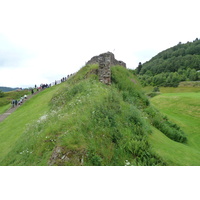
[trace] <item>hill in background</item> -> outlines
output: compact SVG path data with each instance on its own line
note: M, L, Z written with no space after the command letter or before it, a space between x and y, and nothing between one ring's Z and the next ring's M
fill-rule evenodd
M178 43L180 44L163 51L144 64L140 63L136 70L139 78L144 86L148 85L157 86L164 86L177 87L180 82L185 81L200 81L200 41L198 38L192 42L188 42L185 44Z
M17 90L21 88L16 88L6 87L2 87L1 85L0 90L0 91L5 92L6 92Z
M17 88L5 87L0 87L0 90L3 92L8 92L20 89L21 88Z

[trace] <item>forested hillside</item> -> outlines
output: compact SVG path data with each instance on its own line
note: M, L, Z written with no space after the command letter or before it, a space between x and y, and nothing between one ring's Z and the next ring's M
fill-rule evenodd
M158 54L149 61L144 64L140 63L136 70L136 74L137 73L143 85L164 86L171 86L176 87L182 81L200 81L200 41L198 38L192 42L188 42L185 44L181 44L181 43Z
M0 91L6 92L13 91L18 89L20 88L16 88L6 87L0 87Z

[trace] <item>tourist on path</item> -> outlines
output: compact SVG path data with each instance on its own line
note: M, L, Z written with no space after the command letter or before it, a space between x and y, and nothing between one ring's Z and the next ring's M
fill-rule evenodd
M12 100L12 106L14 109L15 105L15 100Z
M18 102L19 101L15 100L15 106L17 106Z

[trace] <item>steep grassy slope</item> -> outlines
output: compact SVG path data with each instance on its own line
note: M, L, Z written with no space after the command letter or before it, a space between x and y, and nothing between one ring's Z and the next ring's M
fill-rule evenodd
M0 165L164 165L169 164L159 156L152 148L147 139L152 132L152 125L163 131L169 137L174 140L182 142L186 142L186 137L179 127L171 122L150 105L146 96L141 92L141 88L136 77L123 67L112 67L112 85L108 86L103 84L98 81L98 77L94 73L98 67L97 65L83 67L74 77L71 77L68 81L45 90L29 100L14 113L7 118L0 125L1 148L0 153Z
M40 117L49 110L49 101L51 100L52 96L58 88L59 87L52 87L47 90L43 91L30 99L30 100L27 101L12 114L6 118L3 122L0 123L0 139L1 137L0 144L1 148L0 149L0 161L4 158L11 149L15 146L15 142L18 141L21 136L26 129L28 124L32 123Z
M156 131L150 136L150 140L154 147L157 153L163 158L173 165L200 165L200 159L199 161L200 151L200 131L199 133L200 127L200 92L187 92L183 93L168 93L164 94L154 97L151 101L153 105L157 107L160 111L166 115L173 121L182 127L187 135L188 143L185 145L171 141L167 138L160 132Z

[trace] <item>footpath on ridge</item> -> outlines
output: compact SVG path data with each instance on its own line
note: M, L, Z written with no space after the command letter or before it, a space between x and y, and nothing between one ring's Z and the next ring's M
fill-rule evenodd
M5 112L6 113L0 114L0 122L2 122L5 118L11 114L19 107L23 105L22 103L22 105L18 105L13 108L14 107L12 107ZM68 76L64 78L64 77L60 80L56 80L56 81L51 83L50 85L53 86L61 83L68 80L68 78L76 74L75 72L74 74L68 75ZM27 99L24 99L24 102L31 98L33 96L44 90L45 89L40 89L42 90L37 91L32 94L28 96L27 95Z
M9 109L4 113L0 115L0 122L2 122L5 118L11 114L19 107L23 105L22 103L22 105L18 105L13 108L12 106L10 109ZM38 91L34 93L26 97L28 98L23 100L25 101L23 103L30 99L32 97L40 92L41 91Z

